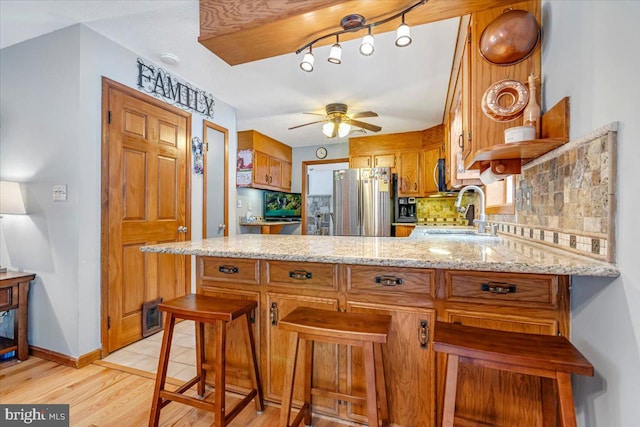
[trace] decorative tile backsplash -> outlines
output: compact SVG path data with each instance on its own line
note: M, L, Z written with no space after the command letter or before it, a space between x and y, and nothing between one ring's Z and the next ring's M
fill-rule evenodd
M615 258L614 250L615 232L614 225L615 209L616 143L617 125L613 123L566 144L523 166L521 175L516 176L516 203L517 211L515 215L492 215L489 219L500 224L499 228L501 232L554 245L596 258L613 262ZM526 204L521 202L523 194L531 190L531 210L525 210Z
M455 207L456 197L428 197L426 198L417 198L416 203L417 219L419 223L438 225L469 225L465 213L458 213ZM462 201L461 206L466 207L471 204L477 206L477 195L465 192ZM475 212L477 218L477 207Z

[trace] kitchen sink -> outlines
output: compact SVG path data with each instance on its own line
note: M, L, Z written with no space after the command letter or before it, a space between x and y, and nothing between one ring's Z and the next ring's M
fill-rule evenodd
M478 233L478 229L474 227L458 226L445 227L433 226L423 226L417 225L411 235L411 237L443 236L463 236L494 237L498 237L489 233Z

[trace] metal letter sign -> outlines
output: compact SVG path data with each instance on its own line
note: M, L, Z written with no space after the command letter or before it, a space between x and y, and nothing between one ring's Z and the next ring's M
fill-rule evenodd
M175 105L185 110L196 112L213 119L214 112L213 108L215 104L213 96L200 89L191 87L189 83L180 82L177 78L173 77L161 68L145 64L139 57L137 61L138 71L138 88L156 97L165 99L170 101Z

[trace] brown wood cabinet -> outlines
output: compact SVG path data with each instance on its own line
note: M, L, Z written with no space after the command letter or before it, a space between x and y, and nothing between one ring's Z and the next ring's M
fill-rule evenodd
M251 186L255 188L259 188L286 191L291 191L291 177L292 151L291 147L258 132L253 130L238 132L238 150L253 150L253 165Z
M339 311L385 313L392 317L389 337L383 351L391 423L398 426L437 426L441 421L437 407L441 407L444 376L443 358L433 352L430 338L436 320L497 329L569 336L569 280L567 276L448 270L266 260L197 257L197 292L209 295L258 300L259 306L254 325L258 344L265 397L268 401L281 402L289 334L278 329L278 321L296 307L306 306ZM459 384L457 412L470 420L508 425L530 426L541 425L540 386L539 380L473 366L464 366ZM314 351L314 384L341 393L364 393L362 357L360 350L342 346L316 344ZM241 331L230 328L228 334L227 373L229 382L236 387L247 387L249 379L244 373L249 364L244 354ZM365 408L330 399L314 398L313 411L353 422L365 422ZM293 400L300 402L301 389L296 387ZM207 329L205 340L210 340L212 329Z
M398 156L398 192L400 196L421 196L420 177L420 164L421 150L413 150L409 151L400 152Z
M415 228L415 226L411 225L396 225L395 228L395 237L408 237L412 233Z

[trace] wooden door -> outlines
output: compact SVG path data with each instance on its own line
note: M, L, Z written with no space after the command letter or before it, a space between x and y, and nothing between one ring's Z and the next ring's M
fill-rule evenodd
M278 159L271 157L269 164L269 186L276 187L274 188L282 189L283 186L282 181L282 161Z
M425 427L435 425L435 382L433 354L429 333L435 318L435 311L431 309L402 307L383 304L348 302L347 307L348 312L384 314L392 317L387 342L382 348L389 409L390 425ZM366 388L364 382L364 368L361 348L349 347L347 359L348 366L347 388L346 393L364 395ZM347 417L362 422L366 422L366 407L348 403ZM426 334L421 342L421 331Z
M106 354L142 338L142 303L159 298L167 300L184 295L190 279L184 256L141 253L139 247L150 244L189 240L189 196L190 185L187 167L190 152L187 142L190 138L190 114L114 82L103 79L103 102L106 120L103 127L103 258L103 290L106 282L106 311L103 305L103 349Z
M351 156L349 160L349 164L350 168L366 168L371 167L371 156L367 155L363 155L361 156Z
M438 186L436 181L437 177L437 171L436 169L438 161L441 155L440 146L422 151L422 177L421 182L423 186L422 191L422 195L434 194L438 192Z
M399 154L399 194L405 196L416 196L420 194L419 177L420 158L421 154L420 151L406 151Z
M269 156L259 151L254 151L254 166L253 179L254 183L263 186L269 185L270 160Z
M324 298L267 293L265 310L268 315L269 322L264 326L266 351L265 398L270 400L281 401L284 384L284 376L288 355L290 332L278 329L278 320L284 317L298 307L311 307L328 310L337 311L339 302L334 298ZM314 346L313 373L315 387L326 389L337 392L339 387L339 357L337 345L317 342ZM338 416L339 406L335 399L313 397L313 411ZM303 364L299 362L296 369L296 383L293 396L294 402L301 403L303 398L301 368Z

